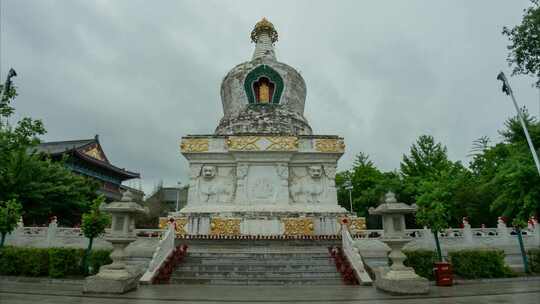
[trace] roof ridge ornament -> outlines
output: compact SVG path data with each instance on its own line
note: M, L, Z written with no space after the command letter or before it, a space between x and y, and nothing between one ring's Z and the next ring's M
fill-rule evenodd
M274 50L273 45L278 39L278 34L273 24L265 18L262 18L255 26L251 33L251 40L256 43L254 54L252 59L263 57L269 57L275 60L276 59Z

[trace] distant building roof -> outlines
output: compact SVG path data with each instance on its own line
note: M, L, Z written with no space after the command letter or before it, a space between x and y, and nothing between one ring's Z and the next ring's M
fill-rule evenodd
M52 157L58 157L65 154L69 154L102 168L113 172L124 180L136 178L140 178L140 173L132 172L122 168L117 167L111 164L107 158L100 144L98 134L92 139L48 142L41 143L36 149L36 151L48 154Z

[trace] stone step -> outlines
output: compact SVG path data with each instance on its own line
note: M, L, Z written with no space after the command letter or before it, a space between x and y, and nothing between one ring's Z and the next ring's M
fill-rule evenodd
M217 265L195 264L183 263L175 270L181 272L194 272L217 271L233 272L254 271L289 271L312 272L335 272L336 268L334 264L317 265L309 264L311 265L301 264L294 265L288 264L265 264L243 265L230 265L232 264Z
M176 239L176 245L185 244L192 248L199 246L203 246L209 248L266 248L280 247L287 248L327 248L331 246L341 246L342 240L184 240Z
M295 253L286 252L264 253L234 253L218 252L220 253L212 252L192 252L188 251L188 257L213 258L236 259L242 258L251 259L278 259L283 258L287 259L304 258L329 258L330 256L328 252L324 253L294 252Z
M342 280L328 251L328 246L331 246L332 242L322 242L311 240L273 240L261 241L239 240L220 240L194 241L188 243L188 254L172 275L171 280L172 284L244 285L343 285Z
M314 258L292 259L288 259L284 258L280 259L263 259L245 258L239 259L217 258L200 258L186 257L182 263L184 265L253 265L271 266L290 265L334 265L334 261L329 258Z
M335 271L313 272L283 271L238 271L234 272L224 271L215 271L191 272L175 271L171 277L180 278L190 277L206 279L223 279L227 278L236 279L262 279L285 278L301 278L299 279L308 278L310 279L315 278L340 278L340 274L334 270Z
M201 278L186 277L180 278L173 278L170 279L172 284L181 284L190 285L194 284L207 285L343 285L341 278L291 278L287 279L283 278L251 279L233 279L229 278L225 279Z

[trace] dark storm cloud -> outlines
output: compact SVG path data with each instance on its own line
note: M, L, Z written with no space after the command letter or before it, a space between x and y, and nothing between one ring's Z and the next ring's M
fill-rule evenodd
M494 77L500 69L508 70L505 62L507 41L500 33L503 26L518 24L527 1L396 1L391 3L376 1L158 1L86 1L2 0L1 5L0 71L3 78L11 65L21 75L15 79L20 95L15 104L19 114L42 119L49 131L44 140L84 139L100 133L100 139L113 163L142 173L146 192L160 179L171 185L179 180L186 182L187 162L179 155L178 140L183 134L212 133L222 113L219 92L221 78L235 65L250 58L253 47L248 36L255 22L263 16L268 17L278 29L280 39L276 46L278 59L297 68L306 80L308 91L305 113L316 133L344 135L348 145L347 152L340 163L341 170L348 167L356 152L368 152L376 164L388 170L398 167L401 155L420 134L428 133L447 144L452 159L465 161L473 139L486 135L498 139L496 132L513 110ZM532 113L538 113L538 92L530 87L531 78L511 78L520 103L528 106Z

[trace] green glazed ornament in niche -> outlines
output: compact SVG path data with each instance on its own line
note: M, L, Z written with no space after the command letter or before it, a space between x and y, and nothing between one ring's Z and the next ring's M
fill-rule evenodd
M283 89L283 78L273 69L266 65L259 65L247 74L244 84L244 88L250 104L264 103L279 104ZM271 88L267 89L265 84L261 87L261 91L256 91L256 86L261 80L265 80L265 78L269 80ZM265 96L267 91L270 96L270 100L266 101L263 96Z

